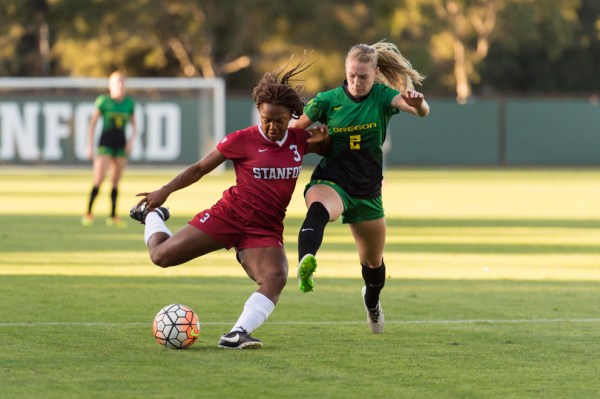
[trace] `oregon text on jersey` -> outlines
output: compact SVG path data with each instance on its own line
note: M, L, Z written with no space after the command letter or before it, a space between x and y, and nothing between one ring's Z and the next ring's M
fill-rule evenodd
M377 128L377 123L373 122L371 123L367 123L353 126L341 127L334 127L333 130L334 133L338 133L351 132Z
M263 179L267 180L280 179L294 179L298 177L301 171L301 166L296 167L269 168L253 168L253 174L256 179Z

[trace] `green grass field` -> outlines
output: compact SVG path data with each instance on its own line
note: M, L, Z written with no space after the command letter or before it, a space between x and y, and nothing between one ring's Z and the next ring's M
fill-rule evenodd
M0 398L516 398L594 398L600 396L600 182L600 170L404 170L387 172L383 193L389 231L385 256L389 278L381 299L386 317L386 334L374 335L367 328L360 295L360 271L349 229L340 223L329 224L321 251L314 293L300 294L295 281L296 235L305 210L299 185L286 218L286 243L291 269L290 280L271 319L253 334L266 345L259 351L227 351L215 347L220 335L231 327L254 286L236 262L233 251L220 251L167 271L152 265L142 240L143 227L132 222L124 229L106 227L102 216L108 212L108 185L104 186L96 205L97 225L85 228L79 224L90 187L90 171L3 169L0 180ZM186 351L164 349L152 341L151 322L156 312L169 303L185 303L197 311L202 323L201 340ZM210 206L235 179L231 173L206 177L201 183L173 195L168 203L174 216L168 224L175 232L196 212ZM123 216L136 201L134 193L156 189L179 171L129 170L121 186L120 209ZM304 171L301 186L310 173Z

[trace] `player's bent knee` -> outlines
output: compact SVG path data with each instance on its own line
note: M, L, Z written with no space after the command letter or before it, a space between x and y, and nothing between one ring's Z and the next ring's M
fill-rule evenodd
M275 286L280 287L282 291L283 289L287 283L287 272L283 270L279 270L271 275L267 278L269 282L270 282Z
M166 268L172 266L176 264L164 251L152 250L150 252L150 257L153 263L158 266L162 268Z
M152 262L157 266L161 267L162 268L168 268L166 267L172 266L170 264L163 259L156 257L158 258L151 257Z
M261 275L256 277L257 284L263 286L263 285L268 286L275 288L280 291L284 288L287 283L287 270L278 270L276 271L272 271L268 273L265 273Z

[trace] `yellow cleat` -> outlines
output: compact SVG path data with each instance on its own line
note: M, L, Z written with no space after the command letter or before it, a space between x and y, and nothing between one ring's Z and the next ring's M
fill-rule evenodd
M81 218L81 222L82 226L88 227L93 225L94 221L94 220L93 216L88 214L89 215L85 215Z
M299 286L301 292L305 293L313 291L314 285L314 281L312 276L315 271L317 267L317 262L315 256L311 254L306 254L301 260L298 265L297 270L297 275Z

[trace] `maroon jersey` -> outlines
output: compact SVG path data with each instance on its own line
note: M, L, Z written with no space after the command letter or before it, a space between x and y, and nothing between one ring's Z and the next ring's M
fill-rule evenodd
M236 177L236 185L223 192L223 197L219 202L224 206L231 208L242 218L242 222L279 232L283 232L283 220L301 170L303 157L306 152L308 144L306 140L311 136L305 129L289 128L280 142L272 142L263 135L257 125L229 134L217 145L217 149L228 159L233 161Z

